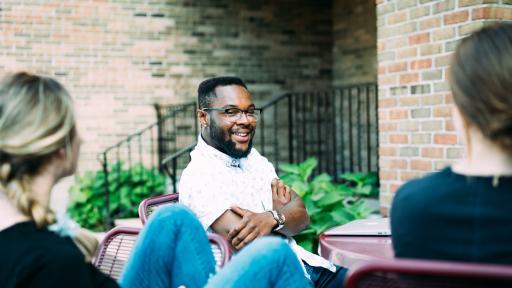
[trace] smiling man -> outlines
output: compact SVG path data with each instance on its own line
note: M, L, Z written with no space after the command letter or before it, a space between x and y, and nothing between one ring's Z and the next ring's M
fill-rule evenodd
M291 246L300 258L305 270L305 277L309 278L316 287L341 287L345 271L322 258L306 251L296 244L291 238L309 225L309 218L303 202L295 192L278 179L273 165L252 146L256 128L261 112L253 103L252 97L243 81L235 77L217 77L203 81L198 88L198 106L197 116L201 126L201 133L198 138L198 144L191 153L191 161L182 174L179 185L180 201L194 211L205 229L210 229L227 238L235 249L239 250L258 237L273 234L289 238Z

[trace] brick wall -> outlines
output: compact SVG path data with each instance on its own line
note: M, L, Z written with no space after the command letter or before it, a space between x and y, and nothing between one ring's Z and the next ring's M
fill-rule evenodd
M377 0L378 60L379 107L381 204L385 214L391 202L394 192L403 182L431 171L438 170L460 158L463 152L460 140L455 133L451 117L452 99L447 81L448 68L451 55L459 40L472 31L494 21L512 20L512 0L448 0L444 1L414 0Z
M333 20L334 24L334 43L333 84L339 86L362 83L372 82L376 82L377 78L376 26L376 9L375 0L334 0Z
M81 132L85 140L81 155L80 171L99 168L96 155L106 147L155 120L152 102L179 103L194 99L198 83L206 77L226 74L239 75L248 82L251 90L260 98L287 90L304 90L330 86L332 81L332 26L331 1L288 0L284 1L238 1L234 0L210 1L147 1L139 0L125 1L107 0L101 1L15 0L2 0L0 4L0 75L17 70L27 70L56 77L68 88L74 98Z

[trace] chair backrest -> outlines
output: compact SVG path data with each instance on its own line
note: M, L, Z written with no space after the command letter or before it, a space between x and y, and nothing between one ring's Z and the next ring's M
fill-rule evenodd
M345 279L345 288L395 288L415 287L420 288L442 287L444 288L475 287L512 287L512 266L441 261L425 260L399 259L393 260L375 260L364 263L359 266L349 270Z
M124 267L133 249L141 229L129 227L115 227L106 234L100 245L96 255L93 260L93 265L95 266L104 273L117 280L118 280L122 273ZM220 235L212 233L208 233L208 238L211 244L212 251L218 268L223 267L229 260L231 256L231 251L225 239Z
M156 196L145 199L140 203L138 213L139 211L139 217L143 225L147 222L151 214L158 208L164 205L167 205L177 203L179 199L179 193L173 193L164 195ZM212 251L216 262L217 267L222 267L230 260L232 253L230 246L226 240L221 236L217 234L213 233L207 233L208 238L211 244Z
M106 234L100 245L92 264L106 274L117 280L120 276L125 265L130 255L138 236L140 229L138 228L124 227L115 227Z
M146 223L150 215L154 212L156 208L160 207L162 205L177 203L179 199L179 193L168 194L164 195L156 196L144 199L139 205L138 214L139 212L139 217L143 225Z

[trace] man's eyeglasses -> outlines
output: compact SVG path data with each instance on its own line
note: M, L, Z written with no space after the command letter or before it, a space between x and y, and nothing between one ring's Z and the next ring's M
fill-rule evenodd
M251 121L257 121L260 117L262 110L263 109L257 108L250 108L246 110L244 110L237 108L225 108L212 107L208 108L204 108L200 110L205 111L220 111L225 119L230 122L235 122L241 119L242 118L242 114L245 114L248 120Z

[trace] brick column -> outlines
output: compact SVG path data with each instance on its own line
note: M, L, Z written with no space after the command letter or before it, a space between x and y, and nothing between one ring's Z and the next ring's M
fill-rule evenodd
M377 26L379 105L379 120L381 203L383 215L387 213L396 189L405 181L445 167L462 156L463 151L460 140L455 133L451 117L452 99L447 81L449 63L453 52L459 40L473 31L489 23L505 20L512 20L512 0L449 0L443 1L421 0L377 0Z

